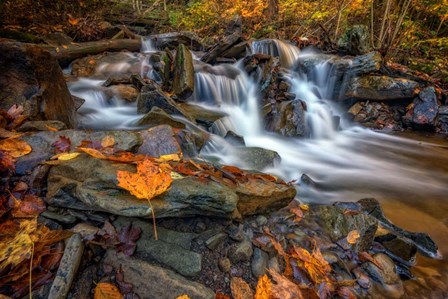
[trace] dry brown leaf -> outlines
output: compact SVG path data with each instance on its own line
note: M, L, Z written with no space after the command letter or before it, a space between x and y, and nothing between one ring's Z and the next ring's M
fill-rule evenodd
M7 130L3 128L0 128L0 138L4 139L5 138L17 138L22 136L24 134L20 133L14 132Z
M142 161L137 163L137 173L133 173L125 171L118 171L117 174L118 186L128 190L131 194L140 199L145 199L150 200L156 196L159 195L168 190L172 182L172 180L169 172L162 171L161 167L153 162L149 159L145 159Z
M101 144L102 147L105 148L114 146L115 142L115 140L113 136L109 135L108 135L102 139Z
M78 149L86 153L95 158L102 159L107 159L107 156L102 153L98 150L91 148L87 148L79 147Z
M246 299L253 298L253 292L248 283L241 278L239 277L232 277L230 285L233 298L236 299Z
M357 243L360 237L358 230L352 230L354 231L350 231L347 236L347 241L348 243L353 245Z
M256 288L256 291L254 299L268 299L270 298L271 290L271 286L272 284L270 280L266 274L259 278Z
M29 154L32 150L31 146L26 142L21 140L12 138L10 138L6 139L0 140L0 150L4 151L8 153L14 158L16 158Z
M57 132L58 130L58 129L48 125L45 125L45 127L46 127L48 131Z
M106 283L102 282L103 283L98 283L96 287L95 288L94 295L94 299L121 299L124 297L116 286L110 283Z

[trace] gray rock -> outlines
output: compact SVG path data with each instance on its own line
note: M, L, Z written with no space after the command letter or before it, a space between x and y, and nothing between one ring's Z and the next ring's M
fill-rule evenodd
M242 224L236 225L233 224L228 227L227 228L227 233L228 233L230 238L235 241L240 242L244 240L245 236L243 228L244 228Z
M386 250L386 254L390 256L393 259L408 266L411 266L415 264L416 260L417 247L413 244L406 241L392 234L385 234L387 235L377 236L375 240L383 245L387 251Z
M245 164L248 169L256 170L261 171L268 167L273 167L280 163L281 159L277 152L270 150L258 147L242 147L238 149L238 156Z
M352 78L347 87L345 94L346 98L351 98L359 100L382 101L402 99L412 99L419 84L417 82L403 78L394 78L383 76L368 75L366 76Z
M34 131L50 131L52 128L57 130L58 131L67 129L67 127L63 122L55 120L49 120L47 121L28 121L26 122L17 129L17 131L21 132Z
M177 49L174 61L174 72L173 91L177 96L180 100L185 100L190 97L193 93L194 89L194 75L193 60L191 52L181 43L177 48Z
M167 125L160 125L149 129L145 131L141 131L140 135L143 141L142 145L138 148L138 153L154 157L158 157L163 155L174 154L178 154L182 151L179 144L175 137L175 133L171 127Z
M204 127L208 128L212 126L214 122L228 115L223 112L211 110L200 106L188 103L179 103L178 106L189 116L193 119L199 124L204 126Z
M293 100L291 101L284 101L276 104L270 114L266 115L266 126L267 130L278 133L284 136L291 137L302 136L306 136L307 130L305 119L305 110L304 105L301 100Z
M341 37L338 41L338 47L345 51L351 55L359 55L367 53L371 50L370 41L370 32L368 27L364 25L354 25L348 29Z
M231 246L231 247L228 254L229 258L233 264L235 264L241 262L249 262L252 256L253 252L252 242L245 240L243 241L235 244Z
M163 110L167 113L171 115L185 116L186 115L173 99L169 97L166 93L159 89L149 85L145 85L142 89L137 99L137 112L142 114L147 113L152 110L153 107L158 107Z
M211 250L214 250L226 240L228 236L226 233L219 233L211 237L205 241L206 246Z
M354 230L358 231L360 238L354 246L355 250L360 252L365 251L371 247L378 225L377 219L368 215L364 214L348 215L344 214L344 210L341 208L333 206L318 206L313 208L309 214L316 218L325 233L330 237L333 242L336 242L347 237L348 233Z
M266 267L272 271L274 271L278 273L282 273L281 272L277 256L275 256L268 260L268 266Z
M269 257L267 253L263 251L258 248L254 248L254 253L252 258L251 267L252 273L256 279L257 278L265 274L268 267L269 259Z
M114 163L110 161L96 159L86 155L82 155L77 158L53 167L50 171L48 179L48 191L46 200L50 205L85 210L103 211L118 215L133 217L150 217L149 204L145 201L139 200L117 186L116 174L118 170L136 172L134 165ZM235 192L228 187L215 182L203 182L199 179L194 177L187 177L182 179L174 180L169 191L152 200L156 218L173 217L185 217L197 215L224 217L231 218L236 211L238 198Z
M49 293L48 299L55 299L66 298L70 289L72 283L77 273L78 269L84 250L84 245L80 235L75 233L73 236L69 238L66 242L66 247L57 272Z
M144 260L151 262L155 261L171 268L182 275L188 277L192 277L197 275L200 273L202 265L202 256L199 254L189 250L187 250L175 244L166 242L161 240L155 240L151 238L147 239L146 237L140 239L137 244L136 256Z
M443 105L445 106L440 106L439 109L437 122L437 126L438 130L442 133L448 133L448 105Z
M221 271L225 273L229 273L231 269L231 261L227 258L225 257L218 260L218 266Z
M370 262L365 262L362 266L364 269L374 281L380 284L382 288L384 293L387 294L387 298L401 298L404 294L404 289L403 284L395 270L395 265L391 259L387 255L380 253L376 253L373 257L375 261L380 267Z
M40 214L40 216L60 222L67 224L72 224L76 222L77 220L77 218L71 215L56 213L57 212L44 211L44 212Z
M404 118L406 122L416 129L434 129L437 115L438 115L439 107L434 87L429 87L424 89L420 92L418 97L413 101L413 106L408 112Z
M207 45L203 44L200 37L196 34L192 32L183 31L181 32L174 32L158 34L150 35L149 38L153 42L155 47L159 49L170 48L168 49L173 49L177 48L181 44L188 45L192 50L197 51L202 51L207 48Z
M74 128L77 124L77 120L74 102L68 90L62 71L56 58L44 49L36 45L10 42L2 42L0 46L0 109L8 110L13 105L23 105L25 115L32 121L58 120L65 124L68 128Z
M150 112L147 113L139 120L137 124L140 126L145 127L152 127L162 125L166 125L170 126L174 128L179 128L183 129L186 127L184 123L174 118L167 113L163 110L157 107L153 107Z
M170 299L175 298L181 295L187 295L193 299L211 299L215 298L214 292L210 289L201 284L186 279L173 271L156 266L139 259L131 257L127 257L122 254L116 254L113 250L109 250L105 256L104 263L112 266L117 270L121 265L124 275L125 281L132 281L134 292L138 294L141 299Z
M257 215L256 222L258 226L263 226L267 224L268 220L265 216L261 215L259 215L258 217Z

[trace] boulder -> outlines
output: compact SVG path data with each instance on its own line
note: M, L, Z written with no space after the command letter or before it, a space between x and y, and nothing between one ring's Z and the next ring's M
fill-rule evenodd
M266 128L268 131L275 132L284 136L290 137L305 136L307 132L305 116L305 106L302 101L297 99L298 100L287 101L276 103L266 118Z
M171 115L185 116L185 114L172 98L171 98L164 92L158 88L154 86L150 85L145 85L142 89L137 99L137 112L141 114L150 112L153 107L157 107L163 110L167 113Z
M174 61L174 72L173 91L176 96L181 100L185 100L190 97L193 93L194 89L194 73L193 60L191 52L182 44L178 46Z
M182 295L186 295L193 299L211 299L215 298L214 292L210 289L199 283L188 280L182 276L170 270L159 267L137 258L124 256L123 254L118 254L113 250L109 250L103 259L104 264L110 265L117 269L121 268L124 274L124 281L132 281L133 286L133 290L141 299L171 299Z
M354 25L345 32L343 33L341 37L338 41L338 47L342 50L346 52L350 55L359 55L367 53L371 50L370 41L370 32L368 27L364 25Z
M152 107L151 111L145 114L137 123L138 126L147 127L152 127L162 125L167 125L176 128L184 129L186 127L184 123L174 118L163 110L157 107L157 106L153 106L155 107Z
M404 118L405 123L409 125L415 129L427 129L432 130L435 128L437 115L438 115L439 107L434 87L429 87L424 89L419 93L418 97L414 99L412 108L408 111Z
M448 105L444 105L446 106L441 106L439 107L437 123L437 127L439 132L444 133L448 133Z
M193 119L200 125L205 126L203 127L210 128L214 122L228 115L224 112L207 109L201 106L196 105L189 103L179 103L178 106Z
M143 141L142 145L139 148L137 153L147 155L154 157L158 157L164 155L173 154L177 154L181 153L181 148L175 137L175 134L171 126L166 125L161 125L149 129L145 131L140 132L140 135Z
M195 33L191 32L172 32L170 33L157 34L149 36L149 38L152 42L155 48L160 49L164 49L166 48L173 49L177 48L180 44L188 45L192 50L197 51L203 51L208 47L202 43L200 38Z
M236 20L231 22L228 27L228 30L225 31L227 35L222 38L201 57L201 61L207 63L211 63L215 62L215 61L218 56L222 56L225 52L233 46L241 42L242 40L242 30L240 21Z
M275 165L279 164L281 159L278 153L274 151L258 147L240 147L238 151L237 155L246 166L249 169L254 170L261 171L266 168L270 167L274 167Z
M357 230L360 236L357 242L353 245L356 252L360 252L368 250L371 246L378 226L378 222L375 218L365 214L360 214L350 215L346 214L342 208L337 206L317 206L312 209L310 214L316 219L323 230L330 238L334 242L340 241L346 238L351 231Z
M27 121L16 130L20 132L37 131L50 131L54 130L58 131L67 129L66 125L63 122L54 120L52 121Z
M393 78L386 76L380 76L369 75L365 76L352 78L349 83L345 92L345 97L358 100L380 101L395 100L412 99L419 85L417 82L408 79L400 78Z
M77 124L75 105L66 85L62 71L57 61L50 53L35 45L5 42L0 44L0 109L8 110L12 106L16 104L23 105L25 114L29 120L35 121L56 120L63 122L69 128L74 128Z

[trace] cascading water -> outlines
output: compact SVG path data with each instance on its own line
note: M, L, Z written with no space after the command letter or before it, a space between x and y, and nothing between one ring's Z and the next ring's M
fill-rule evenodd
M283 41L275 39L266 39L262 40L253 41L251 45L251 49L254 54L258 53L270 55L275 57L279 57L282 66L288 68L292 67L297 60L300 52L298 48L291 45Z

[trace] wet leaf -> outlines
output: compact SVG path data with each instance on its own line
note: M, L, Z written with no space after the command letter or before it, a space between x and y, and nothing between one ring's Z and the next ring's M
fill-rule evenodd
M104 148L111 147L113 147L115 143L115 140L113 136L109 135L107 135L107 136L103 138L101 142L101 146Z
M337 293L341 298L346 299L354 299L358 298L356 296L350 288L346 287L342 287L337 290Z
M15 171L15 160L8 152L0 150L0 174L1 172L10 171Z
M2 151L7 152L11 157L16 158L29 154L32 150L31 146L26 142L18 139L13 138L10 138L6 139L0 140L0 151Z
M149 159L146 159L137 163L137 173L133 173L125 171L118 171L117 174L118 186L128 190L131 194L140 199L145 199L150 200L154 197L163 193L168 190L171 184L172 180L169 172L162 171L160 167Z
M293 207L295 208L291 208L290 211L296 216L294 220L294 222L298 222L302 219L304 215L301 209L299 208Z
M304 211L308 211L309 209L309 205L305 204L300 204L299 208L300 206L300 210L301 209Z
M58 130L58 129L48 125L45 125L45 126L48 131L57 132Z
M70 151L71 145L71 140L67 137L63 135L61 136L60 136L58 140L53 143L52 146L55 147L57 152L62 153Z
M347 241L348 243L353 245L357 243L360 237L358 230L352 230L354 231L350 231L347 236Z
M124 297L116 286L110 283L106 283L102 282L103 283L98 283L96 287L95 288L94 295L94 299L121 299Z
M299 287L294 283L284 276L274 271L269 271L275 283L271 287L271 294L273 298L280 299L303 299L302 293Z
M160 163L164 162L168 162L173 161L177 162L181 160L181 154L169 154L167 155L163 155L156 159L155 160L155 161Z
M12 211L12 216L16 218L30 218L35 217L46 210L46 206L43 200L38 197L37 195L28 194L21 200L17 200L13 198L15 205Z
M272 284L270 280L266 274L259 278L256 288L256 291L254 299L268 299L270 298L271 290L271 286Z
M97 149L89 148L78 147L78 149L86 153L95 158L102 159L107 159L106 155L105 155Z
M119 252L123 252L126 256L130 256L134 254L137 244L136 246L136 241L140 238L142 230L138 227L134 227L130 224L120 230L119 239L120 244L116 246L117 251Z
M323 257L318 247L314 249L312 253L305 249L294 245L294 251L291 256L299 260L303 263L303 267L307 272L311 279L315 284L319 284L322 282L331 282L331 279L329 278L329 274L331 271L331 267L328 263Z
M2 128L0 128L0 137L1 139L8 138L17 138L22 136L23 134L15 132L10 131Z
M9 267L13 267L30 258L34 244L33 240L31 236L37 229L37 219L31 220L24 220L19 223L19 227L18 231L13 232L9 232L10 234L7 238L2 238L2 242L0 242L0 273ZM9 233L7 232L2 232L3 233Z
M81 154L78 152L75 152L71 153L65 153L57 155L51 158L53 159L57 159L63 161L71 160L79 156Z

